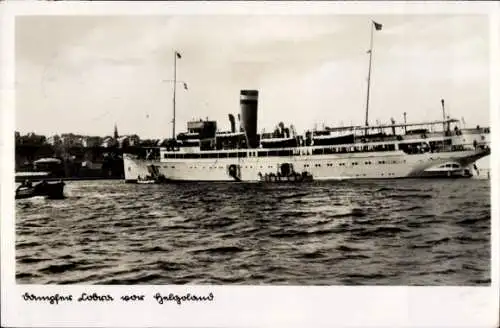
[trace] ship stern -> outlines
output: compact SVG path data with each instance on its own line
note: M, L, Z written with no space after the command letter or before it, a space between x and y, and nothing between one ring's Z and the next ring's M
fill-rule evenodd
M124 177L126 183L136 183L141 177L145 177L149 174L148 167L148 162L151 162L143 159L139 159L132 155L128 154L124 154L123 158L124 170Z

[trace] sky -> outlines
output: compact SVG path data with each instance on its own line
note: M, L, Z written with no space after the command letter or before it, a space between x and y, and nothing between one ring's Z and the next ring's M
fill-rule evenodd
M374 31L369 122L389 123L392 116L399 123L406 111L408 123L442 119L440 99L445 99L447 113L471 126L490 124L489 111L489 28L487 16L473 15L456 16L452 15L302 15L264 16L206 15L201 16L17 16L16 21L15 41L16 77L16 129L22 133L33 132L49 135L71 132L89 135L111 135L116 122L120 135L137 134L142 138L167 138L172 134L172 88L174 51L179 51L183 57L177 61L177 79L188 83L188 90L177 88L177 132L184 131L188 120L203 118L216 119L220 130L229 130L228 113L239 114L239 93L241 89L259 89L258 131L271 130L281 121L288 125L293 124L299 134L313 127L364 124L371 20L383 25L382 31Z

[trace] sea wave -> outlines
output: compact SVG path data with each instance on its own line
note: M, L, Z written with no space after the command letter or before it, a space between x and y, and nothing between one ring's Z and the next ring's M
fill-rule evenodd
M28 199L16 202L16 279L19 284L219 284L386 285L490 285L490 189L488 181L468 180L452 183L446 180L381 180L377 181L340 181L290 185L196 183L138 186L115 181L72 181L67 183L68 197L64 200Z

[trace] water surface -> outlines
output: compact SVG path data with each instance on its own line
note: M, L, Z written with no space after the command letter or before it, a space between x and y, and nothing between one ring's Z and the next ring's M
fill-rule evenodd
M142 185L126 184L121 181L88 181L66 182L66 200L49 200L38 198L16 201L16 277L18 283L39 284L226 284L305 285L490 285L490 184L484 180L402 180L327 182L290 185L269 185L238 183L185 183L162 185Z

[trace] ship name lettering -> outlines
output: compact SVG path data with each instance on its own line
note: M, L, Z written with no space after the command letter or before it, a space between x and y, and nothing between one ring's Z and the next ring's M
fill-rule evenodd
M82 294L78 300L78 302L87 301L112 301L114 300L112 296L108 294L106 295L99 295L95 292L91 294L90 295L86 293L82 293Z

